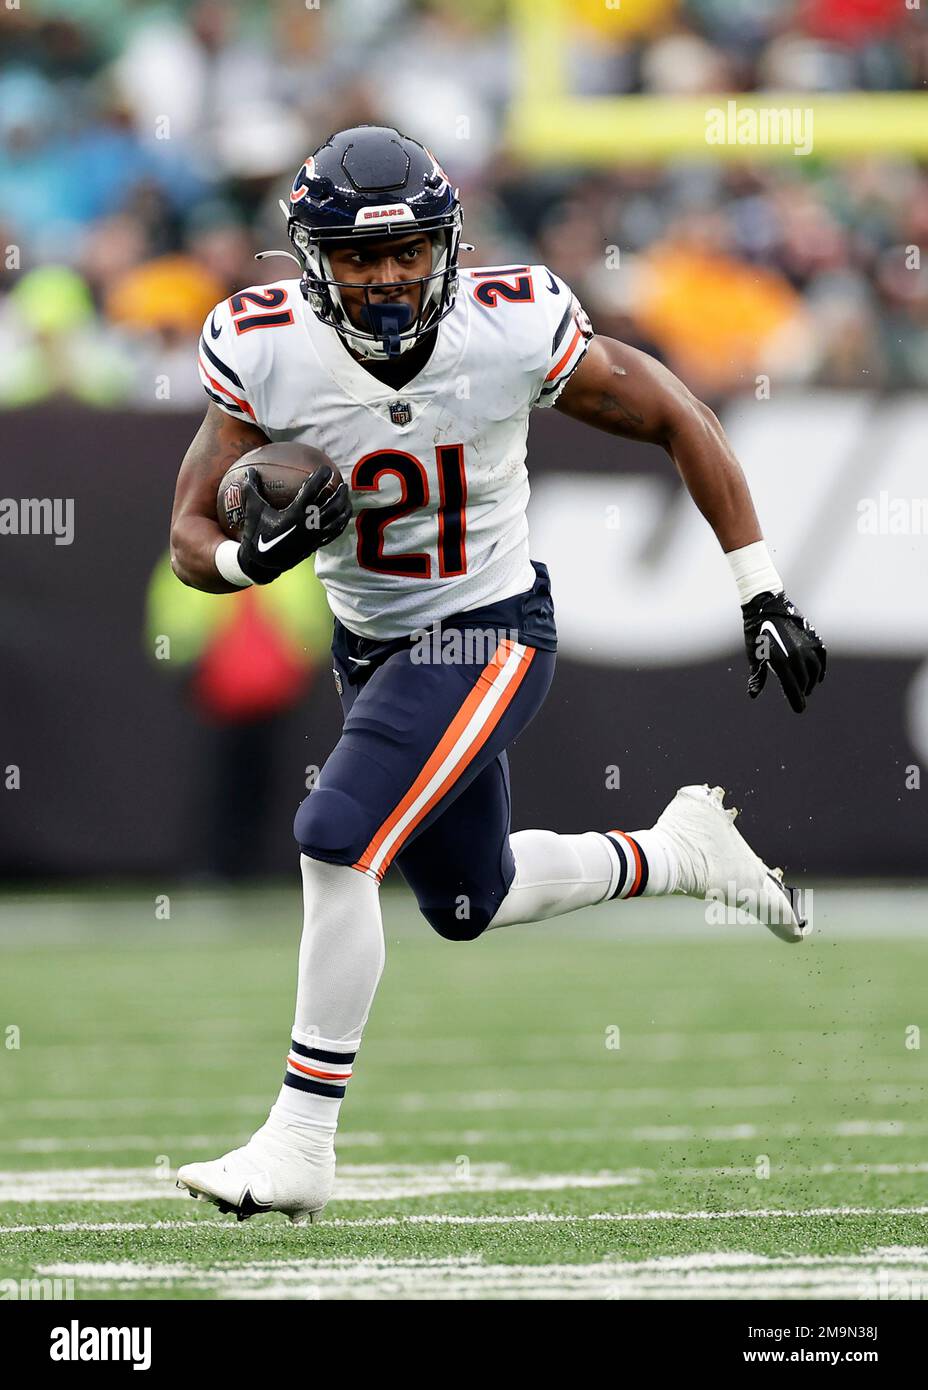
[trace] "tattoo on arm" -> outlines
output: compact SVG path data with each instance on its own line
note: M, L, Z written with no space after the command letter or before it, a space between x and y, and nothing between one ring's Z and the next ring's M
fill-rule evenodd
M644 426L644 420L642 415L625 405L615 394L601 390L594 405L594 412L598 415L617 415L623 420L637 426Z

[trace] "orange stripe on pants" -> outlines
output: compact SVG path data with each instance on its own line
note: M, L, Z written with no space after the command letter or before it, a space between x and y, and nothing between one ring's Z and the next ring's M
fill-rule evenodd
M372 865L380 848L398 823L422 794L455 745L488 692L501 684L504 667L512 652L512 643L504 638L480 675L407 793L375 833L367 848L353 867L365 872L372 872ZM527 672L536 650L528 647L515 672L488 718L438 787L405 828L374 874L379 881L412 832L468 767L498 725Z

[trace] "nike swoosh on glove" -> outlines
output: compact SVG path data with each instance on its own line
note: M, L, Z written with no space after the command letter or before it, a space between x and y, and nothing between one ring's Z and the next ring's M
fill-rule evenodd
M258 585L268 583L296 565L339 536L347 525L353 511L349 490L343 479L333 494L319 501L320 495L334 477L332 469L325 465L307 478L286 508L278 510L262 494L258 472L253 466L247 469L241 488L245 509L238 559L243 572Z
M817 632L785 595L763 592L743 606L745 645L750 668L748 692L752 700L762 693L770 668L779 680L791 708L798 713L805 711L808 695L825 677L827 652Z

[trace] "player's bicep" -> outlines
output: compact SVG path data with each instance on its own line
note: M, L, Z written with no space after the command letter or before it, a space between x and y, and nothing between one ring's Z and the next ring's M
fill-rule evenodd
M171 528L184 516L195 516L216 519L216 498L218 485L227 470L245 454L269 441L267 436L256 426L246 421L236 419L227 414L214 403L210 403L203 421L184 458L177 479Z
M681 414L697 408L699 404L679 379L653 357L617 340L596 335L589 343L585 355L557 400L555 408L568 415L608 432L649 442L668 444Z

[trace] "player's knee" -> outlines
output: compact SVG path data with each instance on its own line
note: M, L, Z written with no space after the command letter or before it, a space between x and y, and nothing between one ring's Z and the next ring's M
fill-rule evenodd
M420 904L420 911L433 929L446 940L457 941L473 941L484 932L495 913L497 905L475 902L466 894L462 893L448 902L436 905Z
M355 797L336 788L316 787L298 808L294 821L294 835L304 855L333 863L353 864L361 855L369 838L368 818L362 806Z

